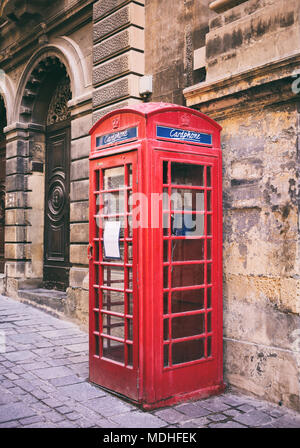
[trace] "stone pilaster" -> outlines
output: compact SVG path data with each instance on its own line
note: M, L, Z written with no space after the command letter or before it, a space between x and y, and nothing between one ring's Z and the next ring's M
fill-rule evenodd
M139 91L139 79L144 73L144 29L145 23L144 0L133 1L129 0L99 0L94 5L93 18L94 22L93 35L94 44L93 51L93 60L94 64L93 77L94 92L93 97L93 122L97 121L100 117L114 109L125 106L140 100Z

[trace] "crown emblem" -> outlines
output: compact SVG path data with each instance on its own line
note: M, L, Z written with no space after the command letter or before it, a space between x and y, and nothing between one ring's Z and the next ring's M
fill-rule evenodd
M182 126L187 127L190 125L190 116L186 113L184 113L180 118L180 122Z

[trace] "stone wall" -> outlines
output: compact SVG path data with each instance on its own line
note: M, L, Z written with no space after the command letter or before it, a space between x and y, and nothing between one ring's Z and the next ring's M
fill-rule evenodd
M153 76L153 94L150 101L160 101L178 104L185 104L183 89L205 79L205 67L200 65L195 71L194 62L194 51L202 48L205 44L205 36L208 31L208 19L210 15L215 15L208 10L208 0L186 0L174 3L174 0L145 0L146 18L145 39L146 45L145 49L146 59L145 73Z
M295 81L294 75L300 67L300 55L298 45L300 4L294 0L288 3L278 0L247 0L212 19L206 39L206 57L207 77L206 81L185 89L185 95L188 105L199 109L218 121L222 125L224 225L223 257L224 277L224 362L225 377L228 383L266 399L300 410L300 374L299 337L300 331L299 266L299 97L296 90L292 88Z

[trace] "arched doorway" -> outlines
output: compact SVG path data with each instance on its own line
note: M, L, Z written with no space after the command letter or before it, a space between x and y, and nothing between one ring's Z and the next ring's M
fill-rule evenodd
M48 109L46 125L45 184L44 254L44 261L43 278L46 287L56 287L59 289L64 289L68 286L69 280L69 244L70 186L70 114L66 103L71 99L70 82L65 73L62 73L58 80L52 95Z
M37 63L28 77L26 82L20 110L21 120L27 123L30 129L29 140L29 154L31 162L31 200L32 207L31 216L31 228L28 233L31 244L31 252L32 270L42 262L41 273L44 287L65 290L69 284L69 272L70 268L69 255L69 241L70 189L70 135L71 117L67 102L72 98L70 82L65 66L57 56L46 56ZM32 178L44 175L44 195L38 190L37 185L41 186L41 178L35 183ZM43 231L43 238L38 237L39 229ZM43 208L37 203L44 201ZM40 227L35 231L36 226Z
M6 142L5 135L3 130L7 124L6 111L3 98L0 95L0 273L4 273L5 263L5 193L6 189L5 185L6 171Z

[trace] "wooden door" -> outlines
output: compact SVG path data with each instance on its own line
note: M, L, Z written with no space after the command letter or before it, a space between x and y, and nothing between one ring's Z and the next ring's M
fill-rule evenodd
M45 199L44 243L44 280L46 286L55 287L59 289L64 289L68 286L69 280L69 241L70 177L70 126L69 121L55 125L47 127L46 146Z

